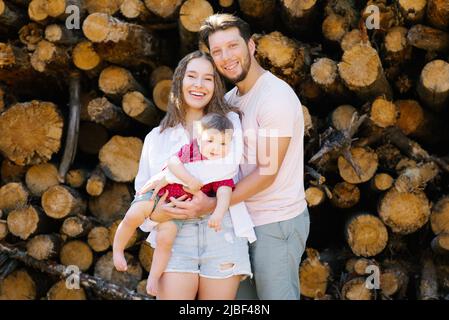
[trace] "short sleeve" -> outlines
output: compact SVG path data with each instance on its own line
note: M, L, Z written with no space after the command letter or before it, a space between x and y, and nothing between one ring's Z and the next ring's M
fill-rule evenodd
M182 163L186 163L190 162L190 152L191 154L190 145L188 144L186 144L180 149L177 155L179 159Z
M212 187L214 192L216 193L219 187L223 186L227 186L232 188L233 191L235 189L235 185L233 180L231 179L227 179L225 180L217 181L212 183Z
M272 137L292 137L294 128L295 121L299 115L301 108L301 104L295 92L290 88L284 86L271 91L270 92L265 99L265 96L261 104L257 117L259 128L258 134L261 136Z
M135 179L134 184L136 191L140 190L147 181L151 178L152 174L150 168L149 155L151 154L151 150L153 146L152 138L153 132L156 128L146 135L140 158L138 172Z

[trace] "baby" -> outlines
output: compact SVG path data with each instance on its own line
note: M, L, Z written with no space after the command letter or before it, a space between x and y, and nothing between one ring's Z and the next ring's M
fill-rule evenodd
M208 226L216 231L220 231L222 220L229 207L234 183L232 179L212 182L203 186L201 182L189 173L183 164L185 163L203 160L224 158L229 152L232 144L233 126L231 121L225 116L214 113L209 113L201 119L199 139L194 139L190 144L183 146L176 156L170 158L167 165L167 169L193 191L202 190L207 196L216 196L217 204L215 209L208 219ZM168 263L171 254L171 250L178 231L182 224L183 220L173 220L157 224L157 245L154 252L151 268L147 284L147 292L155 297L158 290L158 282ZM114 239L113 250L114 265L118 271L126 271L126 261L124 257L124 248L136 226L128 225L122 222L118 228ZM150 206L154 209L160 197L168 191L168 196L177 198L183 195L193 196L184 190L182 184L168 184L163 177L158 183L161 188L152 198ZM146 218L142 211L142 219Z

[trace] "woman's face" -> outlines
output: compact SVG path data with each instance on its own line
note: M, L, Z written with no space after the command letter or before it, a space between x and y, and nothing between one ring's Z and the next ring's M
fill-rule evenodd
M191 108L194 109L203 109L210 101L214 92L214 71L211 62L204 58L195 58L190 61L187 66L182 85L182 91L187 110Z

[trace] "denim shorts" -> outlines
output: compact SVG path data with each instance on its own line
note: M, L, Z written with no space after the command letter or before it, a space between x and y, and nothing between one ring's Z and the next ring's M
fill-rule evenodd
M220 279L225 279L237 275L252 276L250 263L248 243L246 238L236 237L234 231L230 215L228 212L224 217L221 226L221 230L217 232L207 225L209 216L201 218L189 220L184 220L182 226L179 230L172 249L172 254L165 272L196 273L205 278Z

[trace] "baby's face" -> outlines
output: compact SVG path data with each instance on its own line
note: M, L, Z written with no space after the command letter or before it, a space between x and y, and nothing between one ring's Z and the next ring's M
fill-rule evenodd
M206 129L201 134L200 147L200 151L203 156L209 159L216 159L225 157L229 152L232 140L232 130L228 130L225 132L221 132L215 129Z

